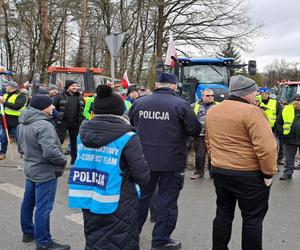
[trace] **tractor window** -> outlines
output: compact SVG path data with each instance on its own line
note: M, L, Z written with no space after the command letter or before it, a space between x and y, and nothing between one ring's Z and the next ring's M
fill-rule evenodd
M280 90L276 98L284 103L291 103L292 99L292 98L297 92L298 86L300 85L284 85Z
M103 85L107 83L107 79L103 78L103 76L101 75L94 75L95 88L97 88L98 85Z
M68 80L72 80L78 83L83 92L85 90L84 79L84 74L80 74L66 73L56 73L56 85L57 85L59 89L63 89L65 84L65 81Z
M212 65L194 65L190 66L185 66L184 69L182 83L189 82L195 82L205 84L214 84L212 83L222 84L228 86L228 73L227 68L226 66Z

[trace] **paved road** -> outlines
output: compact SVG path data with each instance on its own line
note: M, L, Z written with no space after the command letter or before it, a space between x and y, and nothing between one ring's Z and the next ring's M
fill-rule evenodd
M178 224L173 236L176 239L182 240L184 250L202 250L211 249L211 226L215 211L215 195L212 180L206 177L202 180L192 181L188 178L192 173L187 170L185 185L180 197L179 206L180 207ZM264 228L264 249L293 250L300 250L300 170L297 170L292 180L287 182L279 181L277 176L272 188L270 202L270 209L265 221ZM0 223L1 227L0 240L0 249L3 250L35 249L33 243L29 243L25 244L21 242L21 233L19 225L19 211L23 189L24 179L22 171L12 167L4 167L0 167ZM71 244L73 250L80 250L84 249L84 240L81 216L78 210L72 210L67 207L67 181L68 171L66 171L64 177L60 178L54 211L52 215L51 228L53 238L60 242ZM230 247L231 250L236 250L240 249L241 232L241 221L239 212L237 209ZM146 250L150 249L151 235L151 231L153 224L147 222L141 235L141 250Z

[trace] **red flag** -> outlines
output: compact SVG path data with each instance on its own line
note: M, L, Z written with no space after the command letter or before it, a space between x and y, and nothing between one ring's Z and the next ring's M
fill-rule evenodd
M172 67L175 67L176 63L177 53L175 46L175 45L172 34L170 34L170 35L167 51L165 62L165 65Z
M127 73L127 70L126 70L123 76L123 79L121 80L121 84L123 88L128 88L128 87L130 84Z

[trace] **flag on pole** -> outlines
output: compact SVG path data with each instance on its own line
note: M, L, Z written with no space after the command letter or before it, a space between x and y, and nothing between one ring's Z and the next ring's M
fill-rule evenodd
M165 65L172 67L175 67L176 63L177 53L175 46L175 45L172 34L170 34L170 35L167 51L165 62Z
M131 85L128 78L127 71L128 70L126 70L123 76L123 79L121 80L121 84L123 88L127 88Z

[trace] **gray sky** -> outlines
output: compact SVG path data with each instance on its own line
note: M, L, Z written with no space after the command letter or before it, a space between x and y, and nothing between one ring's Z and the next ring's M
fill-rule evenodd
M263 23L265 26L263 30L264 37L256 39L253 43L253 51L243 56L245 60L253 59L257 60L258 71L263 71L266 65L272 63L273 60L278 59L284 59L288 62L300 62L300 0L249 0L250 6L250 15L253 21L256 22Z

